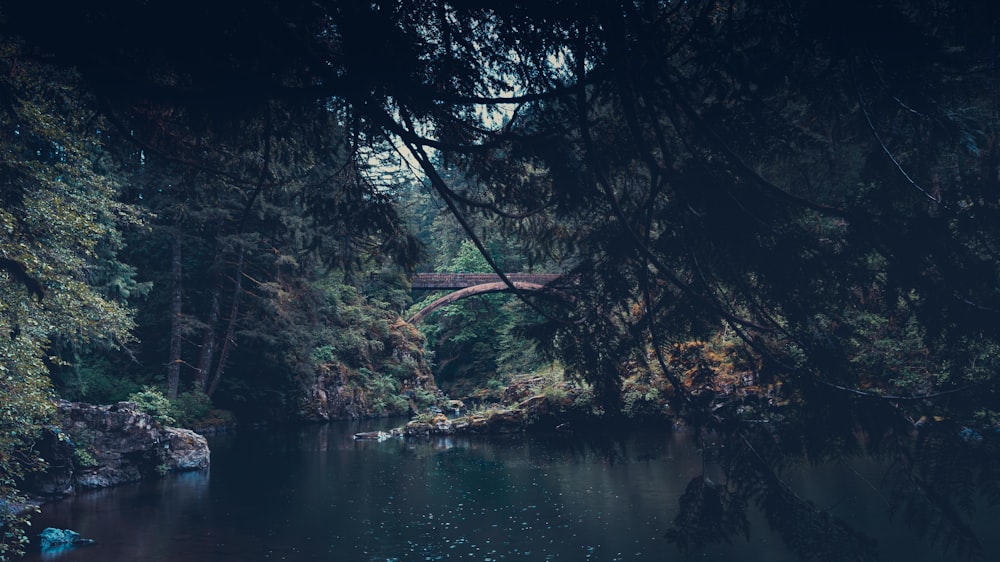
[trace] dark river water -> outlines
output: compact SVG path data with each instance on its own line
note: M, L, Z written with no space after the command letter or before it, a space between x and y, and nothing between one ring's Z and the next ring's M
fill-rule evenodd
M790 561L799 559L752 506L747 512L748 536L682 553L664 537L678 512L679 499L692 479L711 469L702 452L683 433L653 432L584 440L566 435L436 439L425 441L353 441L354 432L385 427L386 422L247 430L211 438L212 464L210 471L176 475L157 481L89 493L44 506L33 527L72 528L97 543L54 554L31 554L28 560L164 562L227 561L512 561L716 560L723 561ZM880 560L955 560L909 530L900 517L890 519L888 501L878 488L883 468L873 462L857 459L785 470L786 483L798 494L877 541ZM1000 513L982 508L972 527L982 541L984 560L1000 560Z

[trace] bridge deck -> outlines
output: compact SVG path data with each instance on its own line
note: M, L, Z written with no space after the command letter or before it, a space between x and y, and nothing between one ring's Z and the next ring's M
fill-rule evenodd
M500 282L499 276L493 273L416 273L411 281L413 290L456 290L484 284ZM548 285L561 278L561 274L510 273L506 276L513 282L523 282L541 285Z

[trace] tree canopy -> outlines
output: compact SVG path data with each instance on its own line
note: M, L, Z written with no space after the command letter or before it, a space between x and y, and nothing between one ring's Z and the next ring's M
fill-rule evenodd
M549 341L583 376L613 394L623 357L653 351L656 365L670 376L663 353L670 344L725 328L764 361L768 373L798 384L845 392L922 396L973 387L992 391L1000 296L997 291L997 171L994 34L996 11L990 2L790 2L780 10L747 2L439 2L261 2L233 4L112 2L99 6L75 5L51 14L24 3L4 7L4 26L51 60L77 69L120 135L182 164L196 166L224 181L254 185L253 173L203 155L263 134L245 124L275 107L318 108L339 115L345 147L361 160L396 152L429 183L494 269L479 226L500 220L538 255L556 256L584 281L576 310L547 310Z
M997 427L1000 354L1000 160L997 49L998 6L988 0L787 1L778 6L745 0L508 2L469 0L153 2L119 0L52 7L39 2L0 2L2 43L0 241L0 350L19 402L5 402L2 424L42 428L47 373L70 355L128 342L134 321L126 308L153 283L160 288L136 307L143 352L120 362L129 370L163 370L168 392L215 389L237 341L254 341L242 365L283 365L294 379L361 380L358 397L398 387L421 362L410 353L419 337L389 319L408 304L398 284L365 301L351 287L359 272L392 263L409 270L421 256L417 236L405 230L397 202L415 185L426 187L468 240L462 245L451 226L420 224L449 252L435 264L443 269L478 262L503 274L502 248L518 247L517 264L556 266L575 279L572 298L556 302L518 293L532 313L482 306L492 320L535 319L523 330L595 390L609 413L621 409L621 380L638 372L667 381L674 411L721 430L742 419L779 419L800 431L841 418L852 424L887 416L911 428L927 418ZM438 333L457 337L450 356L466 355L490 334L445 322ZM739 377L752 392L735 398L722 388ZM3 431L0 455L24 441ZM371 370L384 362L393 374L383 378Z
M140 222L138 210L115 200L117 185L104 166L105 151L91 121L96 117L79 101L75 73L24 59L21 44L8 40L0 41L0 101L0 126L4 149L0 158L0 373L0 527L0 559L24 547L24 533L6 531L24 521L24 514L11 507L23 500L14 488L25 473L45 467L31 445L48 423L52 411L48 370L59 361L51 349L63 345L87 348L116 347L130 340L134 325L123 298L134 284L134 270L117 259L122 242L119 228Z

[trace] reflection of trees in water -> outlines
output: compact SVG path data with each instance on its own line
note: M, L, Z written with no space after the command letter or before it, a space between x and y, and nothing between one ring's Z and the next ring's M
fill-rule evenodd
M704 447L707 464L721 468L722 478L716 483L705 473L692 478L678 503L679 511L666 537L685 553L715 543L750 537L749 510L759 509L772 529L801 560L840 561L877 560L879 544L872 538L796 492L786 481L787 468L805 462L813 465L846 459L874 458L885 467L880 487L889 507L887 515L900 520L918 538L957 559L984 560L983 544L971 525L978 504L1000 505L1000 452L995 439L987 439L967 429L941 422L915 431L887 410L869 403L864 405L864 416L850 416L850 410L842 410L839 424L829 411L802 412L782 423L735 424L695 432ZM706 436L711 434L714 444L707 444Z
M915 532L959 556L974 559L984 557L980 541L970 526L969 520L976 510L977 499L984 498L990 506L1000 505L1000 453L995 438L987 441L976 434L966 434L963 438L961 428L947 427L922 432L910 443L903 439L898 439L895 462L887 479L892 507Z
M846 471L853 462L867 461L878 468L879 477L869 480L850 467L850 471L885 502L884 518L901 521L912 537L926 549L935 548L951 559L986 560L982 539L971 525L974 517L986 507L1000 506L1000 445L995 434L985 436L947 421L927 423L916 429L893 406L874 399L857 400L828 395L817 408L782 411L782 417L754 422L736 421L725 412L669 439L661 433L594 432L532 437L538 448L518 440L511 443L488 441L500 458L508 458L515 448L534 463L575 461L620 464L669 457L684 471L694 473L675 507L678 511L666 538L686 554L719 543L750 539L754 511L759 512L775 534L802 560L833 561L879 560L879 542L850 517L839 517L832 512L839 502L825 508L816 504L817 499L789 484L789 477L799 467L838 466ZM823 478L824 472L810 471L811 478ZM822 482L832 488L837 482Z
M587 431L493 438L457 437L435 440L430 448L421 442L400 442L397 454L434 457L443 483L487 480L497 484L491 494L514 494L525 481L511 480L510 463L537 467L570 463L630 464L667 458L677 474L693 474L676 505L664 506L678 511L666 538L686 554L716 544L750 540L753 525L764 523L802 560L835 561L865 561L879 559L879 548L886 548L841 501L846 494L865 490L842 491L836 485L848 483L870 488L886 510L875 515L900 521L925 552L935 547L953 559L986 560L981 539L970 524L978 508L1000 505L1000 453L995 436L981 436L947 422L930 423L917 430L891 407L872 400L859 402L827 396L823 406L801 411L784 411L781 419L758 423L719 421L729 416L704 421L702 427L669 435L660 431L642 432ZM856 473L853 464L869 467L876 475ZM821 490L833 497L819 497ZM805 476L805 485L795 478Z
M738 537L750 538L748 511L753 506L761 511L771 527L785 542L787 546L805 560L843 560L860 561L877 559L874 541L797 494L780 476L782 467L791 459L779 451L777 437L762 427L723 436L719 444L706 453L723 469L724 481L716 483L704 474L692 479L679 500L679 512L666 537L683 551L689 551L716 542L729 542Z

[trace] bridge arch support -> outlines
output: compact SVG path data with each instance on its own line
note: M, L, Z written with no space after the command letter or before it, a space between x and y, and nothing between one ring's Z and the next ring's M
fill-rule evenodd
M421 321L434 311L444 306L459 300L480 294L509 291L510 287L506 283L500 282L491 282L471 286L455 291L436 300L413 315L407 321L409 324L415 324ZM513 281L514 287L519 290L530 291L537 291L547 289L544 285L534 283L518 281Z

